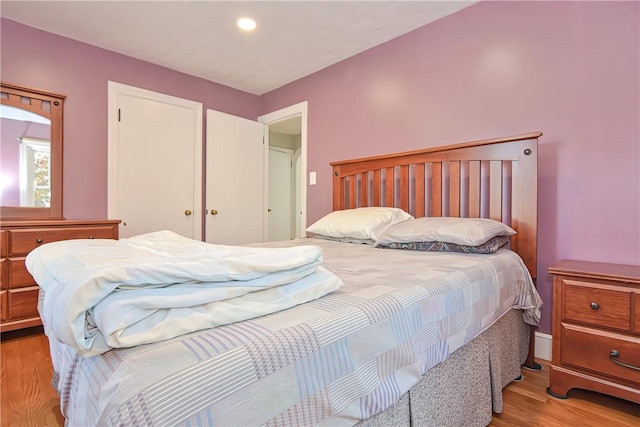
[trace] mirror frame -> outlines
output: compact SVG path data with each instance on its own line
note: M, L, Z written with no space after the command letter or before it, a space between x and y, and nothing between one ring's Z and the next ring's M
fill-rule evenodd
M66 96L42 90L25 87L1 81L1 104L18 108L31 112L49 119L51 124L51 147L50 168L51 192L50 207L0 206L0 215L3 220L14 219L63 219L62 214L63 190L62 182L63 172L63 106Z

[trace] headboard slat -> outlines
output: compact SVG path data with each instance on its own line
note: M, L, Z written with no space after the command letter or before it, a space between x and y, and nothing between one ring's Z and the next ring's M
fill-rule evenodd
M400 180L400 184L399 188L400 194L400 208L408 212L409 212L409 165L400 166L400 172L399 170Z
M449 162L449 211L448 216L459 217L460 215L461 200L460 187L460 172L461 174L460 166L460 162Z
M415 192L415 208L414 217L421 217L425 216L425 164L421 163L416 165L415 170Z
M498 161L490 161L489 182L489 218L498 221L502 221L502 162Z
M480 218L480 213L481 201L480 197L481 179L481 175L480 161L470 161L468 171L469 180L468 189L468 209L469 217L474 218Z
M431 163L431 183L431 216L442 216L442 166L441 162Z
M381 173L380 169L375 169L373 173L373 206L381 206L380 197L381 199Z
M389 207L393 207L395 202L394 193L394 167L386 167L385 194L385 206Z
M352 209L356 207L356 175L352 175L348 177L349 186L348 197L348 202L347 206Z
M363 173L361 174L360 175L360 189L359 206L368 206L368 196L367 192L368 186L368 173Z

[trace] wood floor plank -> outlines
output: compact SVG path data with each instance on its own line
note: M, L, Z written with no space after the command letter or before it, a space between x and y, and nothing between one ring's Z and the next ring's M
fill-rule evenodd
M573 390L569 392L569 399L564 400L553 398L545 393L549 382L549 365L547 361L538 360L543 366L543 371L539 372L523 371L524 380L507 386L504 390L504 410L502 414L494 414L491 426L496 427L530 426L559 427L577 426L584 427L602 427L606 426L633 427L640 427L640 406L634 403L600 394L581 390ZM64 419L61 414L58 396L50 384L52 369L47 338L38 327L29 330L3 334L0 346L0 425L21 427L64 426Z

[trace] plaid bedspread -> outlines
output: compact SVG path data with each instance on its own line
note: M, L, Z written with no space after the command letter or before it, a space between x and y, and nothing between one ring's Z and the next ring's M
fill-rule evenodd
M233 324L196 332L165 341L126 349L113 350L92 358L80 358L66 345L51 341L53 366L59 377L58 390L61 397L61 409L72 426L104 425L211 426L352 425L389 407L417 382L423 374L491 325L512 307L523 308L526 323L538 324L541 302L523 263L515 253L502 249L491 255L418 252L386 249L314 239L304 239L296 242L321 246L324 254L324 266L343 280L346 285L330 295L277 313ZM270 244L275 247L291 246L295 241Z

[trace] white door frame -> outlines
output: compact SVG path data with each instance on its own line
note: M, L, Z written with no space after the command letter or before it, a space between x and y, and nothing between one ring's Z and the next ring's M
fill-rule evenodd
M194 239L202 239L202 210L202 193L202 183L203 179L202 170L203 136L203 107L202 103L197 102L115 82L108 80L108 183L107 214L109 219L117 219L118 213L117 186L118 156L118 95L125 95L142 98L184 107L193 111L195 120L194 147L194 201L195 205L192 210L193 214L193 233Z
M300 154L301 166L301 181L299 197L301 201L302 211L300 224L300 228L296 232L296 238L304 237L306 235L307 201L307 121L308 102L307 100L258 117L258 121L266 125L265 134L265 144L268 148L268 129L269 125L298 115L301 119L301 150ZM268 203L268 150L265 150L265 207ZM265 242L267 236L268 218L266 214L264 227L265 231Z

